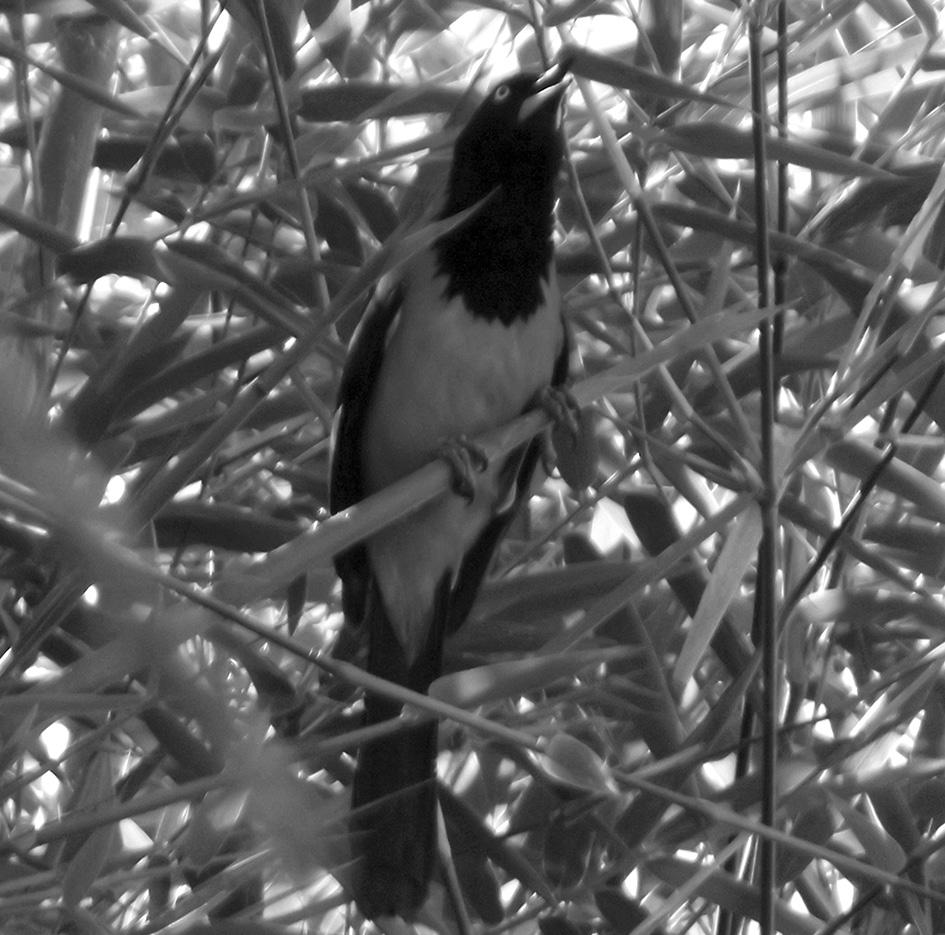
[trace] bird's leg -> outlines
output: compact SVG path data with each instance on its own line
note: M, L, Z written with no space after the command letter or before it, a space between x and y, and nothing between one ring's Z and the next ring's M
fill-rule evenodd
M592 412L588 409L582 410L573 396L566 389L558 387L548 387L539 394L538 403L554 422L550 436L546 434L546 443L544 453L545 467L549 474L555 462L563 479L575 490L581 490L594 483L597 469L597 449Z
M555 427L566 431L576 438L581 434L580 418L581 408L570 391L563 387L546 386L538 395L536 404L545 411L549 417L555 423Z
M450 468L452 476L452 488L455 493L470 502L474 499L476 490L475 475L483 473L488 466L488 459L482 448L464 436L458 436L441 443L436 452L437 457L444 459Z

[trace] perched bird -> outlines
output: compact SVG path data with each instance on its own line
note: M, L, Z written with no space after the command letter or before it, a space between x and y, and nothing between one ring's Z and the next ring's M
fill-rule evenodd
M494 87L457 138L440 219L480 204L478 211L414 259L392 287L379 288L355 333L341 383L332 450L331 509L339 512L444 454L444 445L469 446L464 440L501 425L540 403L548 388L562 386L567 374L568 348L553 265L552 229L556 179L563 154L559 115L567 69L560 64L541 75L520 74ZM465 621L497 544L528 489L541 449L538 439L496 463L469 472L470 489L448 493L336 558L348 624L361 627L368 644L367 665L371 673L423 693L440 673L444 637ZM361 746L353 786L352 842L354 899L366 917L413 916L425 900L435 861L436 793L435 789L436 723L423 723ZM369 692L364 703L369 726L400 715L401 705Z

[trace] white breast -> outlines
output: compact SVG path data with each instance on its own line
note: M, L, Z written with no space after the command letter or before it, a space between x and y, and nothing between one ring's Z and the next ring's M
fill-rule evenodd
M441 290L445 281L423 268L415 270L409 293L414 300L402 308L392 328L364 428L362 455L366 493L377 491L428 462L444 442L462 436L471 437L511 420L530 406L539 392L549 385L564 339L555 276L545 285L545 303L527 319L506 325L470 315L457 297L444 308ZM444 573L454 571L508 492L497 488L499 464L478 479L476 496L471 503L450 494L372 539L368 544L372 568L390 618L410 658L423 647L435 590Z
M445 282L427 269L417 269L409 290L413 303L405 304L393 325L365 427L364 474L368 493L381 488L427 462L443 441L462 435L471 436L506 422L520 414L549 383L564 339L555 277L544 285L546 302L526 320L505 324L471 316L457 296L444 309L442 295Z

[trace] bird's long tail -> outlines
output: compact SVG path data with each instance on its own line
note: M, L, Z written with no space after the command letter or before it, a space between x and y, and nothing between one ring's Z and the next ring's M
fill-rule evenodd
M411 920L425 900L436 859L436 773L437 723L427 722L361 746L353 783L351 827L352 855L355 859L352 874L353 895L359 908L368 918L395 915ZM368 603L370 642L368 665L370 673L424 693L441 668L442 626L432 625L427 649L410 667L376 594ZM399 716L401 707L398 703L368 692L365 701L365 724L369 726Z

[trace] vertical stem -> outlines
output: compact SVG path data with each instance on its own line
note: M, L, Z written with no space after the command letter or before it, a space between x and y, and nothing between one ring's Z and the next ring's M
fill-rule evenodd
M44 115L33 181L35 210L38 218L61 231L73 235L81 234L80 225L95 148L101 126L102 106L73 88L62 86L57 89ZM64 17L55 22L56 47L63 70L107 91L115 70L117 60L119 27L114 21L94 14L86 16ZM52 365L52 343L31 338L20 345L22 361L31 358L32 375L23 374L18 381L30 397L42 407ZM36 245L23 269L26 290L41 290L55 278L54 257L48 249ZM52 320L60 302L59 297L50 295L43 301L35 304L34 315L48 322ZM8 359L6 352L0 364L7 370Z
M787 23L786 0L779 0L777 14L777 127L779 136L784 140L787 136L788 100ZM777 164L777 229L779 233L786 234L788 230L789 211L788 192L788 163L780 159ZM787 256L779 252L774 258L774 299L776 304L783 305L786 299ZM776 358L781 354L783 337L784 321L783 313L775 319L774 350Z
M777 543L778 504L774 457L774 433L777 392L774 363L774 328L766 319L759 327L761 462L763 489L762 516L763 532L758 554L755 614L756 636L762 646L763 709L761 713L762 743L762 823L768 826L774 826L777 807L776 787L778 706L778 656L776 622ZM749 60L753 119L753 141L755 168L756 257L759 308L770 306L769 278L771 265L768 233L769 225L767 194L767 110L763 55L761 44L766 4L761 0L749 8ZM774 841L765 836L759 842L759 879L761 902L760 930L765 935L773 935L775 928L776 849Z

